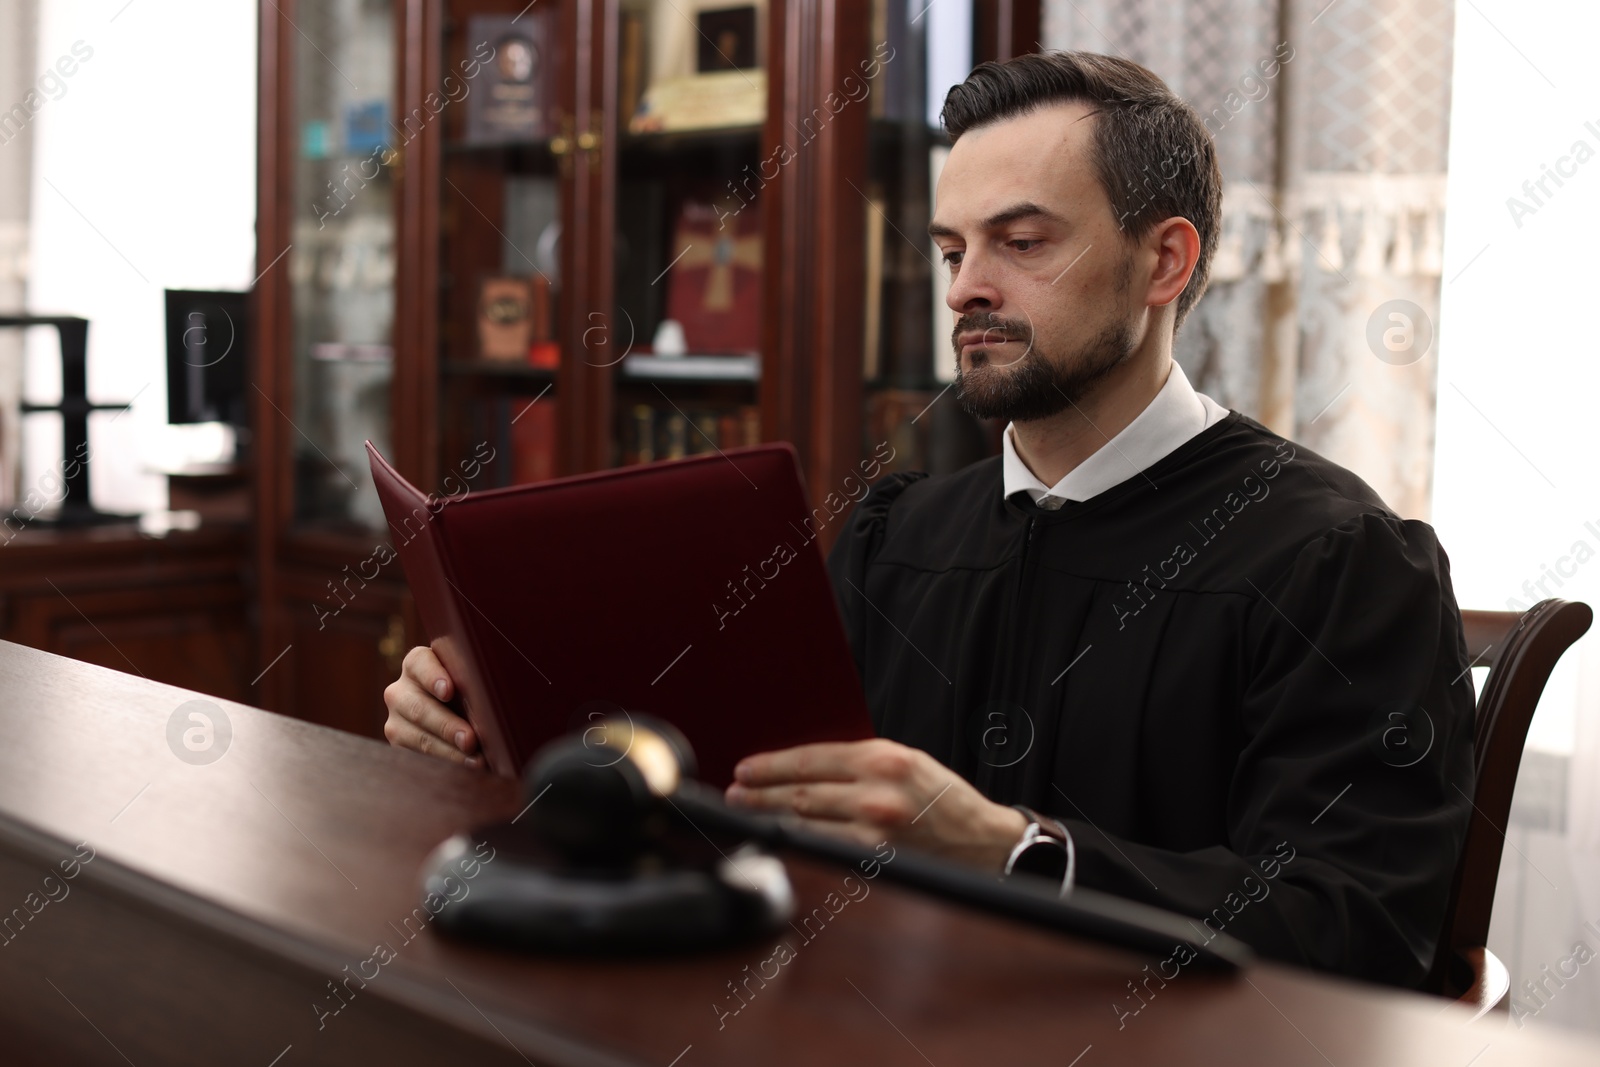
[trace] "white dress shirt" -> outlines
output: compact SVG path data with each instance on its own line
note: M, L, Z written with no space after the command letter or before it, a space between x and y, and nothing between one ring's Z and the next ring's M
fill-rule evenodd
M1025 490L1041 509L1058 510L1066 501L1085 501L1143 471L1228 414L1228 409L1194 390L1180 366L1174 361L1165 384L1142 412L1121 431L1052 486L1047 486L1027 467L1018 454L1012 437L1014 424L1007 424L1003 446L1003 484L1005 497Z

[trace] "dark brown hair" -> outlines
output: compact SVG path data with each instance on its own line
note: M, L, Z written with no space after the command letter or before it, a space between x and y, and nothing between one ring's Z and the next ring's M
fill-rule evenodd
M1192 275L1176 303L1176 323L1180 325L1206 287L1219 232L1222 182L1212 139L1194 110L1145 67L1127 60L1089 52L1055 51L1022 55L1002 63L984 62L946 95L941 120L954 141L969 130L1030 113L1052 102L1079 102L1091 105L1095 120L1092 163L1121 229L1131 244L1143 238L1161 221L1176 216L1189 220L1199 234L1200 253Z

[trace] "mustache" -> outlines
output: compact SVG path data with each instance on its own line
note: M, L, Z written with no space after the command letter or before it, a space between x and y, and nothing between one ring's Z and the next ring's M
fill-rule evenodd
M1025 322L1005 319L994 313L977 313L958 316L951 334L951 345L959 350L958 339L962 333L973 331L982 331L987 338L1014 340L1032 340L1032 327Z

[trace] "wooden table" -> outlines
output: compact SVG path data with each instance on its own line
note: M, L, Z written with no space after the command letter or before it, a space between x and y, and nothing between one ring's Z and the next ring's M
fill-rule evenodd
M1467 1025L1464 1010L1435 999L1346 983L1265 963L1234 979L1185 970L1120 1023L1117 1011L1150 960L952 909L877 881L807 942L798 933L702 956L605 962L523 956L448 942L428 926L408 937L404 922L419 902L415 877L427 852L452 832L518 811L515 785L291 718L214 700L232 732L224 756L204 765L168 733L173 714L196 694L9 643L0 646L0 919L0 1060L8 1064L399 1064L900 1065L1257 1063L1327 1065L1596 1064L1600 1044L1508 1029L1503 1016ZM795 956L733 1016L729 989L771 957L777 940L790 941ZM790 866L802 911L841 887L842 873L796 861Z

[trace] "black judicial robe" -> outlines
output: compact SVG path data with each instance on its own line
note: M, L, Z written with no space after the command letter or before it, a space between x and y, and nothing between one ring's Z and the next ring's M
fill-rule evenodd
M997 802L1024 804L1062 819L1076 840L1077 883L1192 916L1198 936L1222 929L1279 960L1387 983L1416 986L1430 966L1471 809L1473 693L1463 633L1445 555L1429 525L1399 518L1354 474L1233 411L1154 465L1089 500L1042 511L1023 492L1004 500L999 456L939 478L917 473L886 475L859 504L829 557L829 568L878 734L929 752Z

